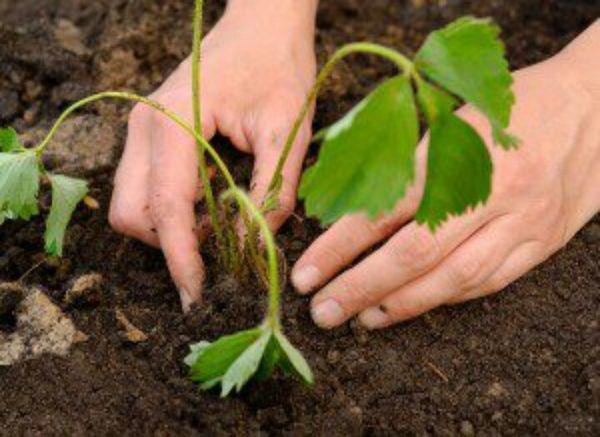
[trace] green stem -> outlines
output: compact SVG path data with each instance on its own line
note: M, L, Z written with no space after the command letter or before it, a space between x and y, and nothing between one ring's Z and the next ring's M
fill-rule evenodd
M236 199L241 208L246 209L258 224L261 229L264 239L265 246L267 251L268 263L269 295L269 301L266 322L272 328L276 330L280 329L280 282L278 266L276 245L274 237L264 217L254 203L243 191L236 187L228 190L223 194L223 199L232 198Z
M292 127L287 137L281 154L269 185L267 199L272 201L274 195L278 195L278 191L281 181L282 171L301 126L324 83L339 61L351 54L360 53L373 54L387 59L391 61L408 76L414 74L413 62L395 50L373 43L360 42L358 43L351 43L343 46L336 51L325 64L308 94Z
M162 113L182 128L203 145L204 149L209 153L224 177L228 185L232 188L236 187L235 182L225 163L224 163L215 149L181 117L174 112L166 108L160 103L144 97L129 93L108 91L92 95L72 104L62 113L41 143L35 147L35 152L39 158L64 121L76 110L86 105L96 101L108 98L138 102L146 105Z
M194 129L203 136L201 114L201 47L203 32L202 28L203 24L203 0L195 0L195 6L193 26L192 71L192 100L194 119ZM201 142L197 141L199 168L199 172L204 191L206 204L216 237L221 246L225 243L221 226L218 217L217 208L208 172L205 156L205 149Z

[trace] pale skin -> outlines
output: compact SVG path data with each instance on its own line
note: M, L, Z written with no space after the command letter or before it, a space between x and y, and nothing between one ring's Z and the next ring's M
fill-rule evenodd
M600 58L600 21L596 22L560 53L542 63L514 72L516 102L509 131L521 139L520 149L507 152L492 145L488 123L470 107L460 108L458 114L475 126L487 142L494 160L493 193L487 204L463 216L450 218L435 234L412 220L422 193L426 158L425 141L418 149L416 183L392 213L372 222L359 214L344 217L323 233L307 250L292 269L292 282L301 294L314 293L310 309L316 325L331 329L355 317L368 329L382 328L417 316L440 305L454 304L498 292L562 248L600 209ZM231 0L223 17L206 38L203 45L202 114L204 135L209 139L219 130L240 150L256 155L251 197L258 203L263 197L284 139L315 77L314 34L316 1ZM162 249L185 310L200 299L203 271L194 206L200 195L195 142L167 121L138 106L131 115L127 145L115 181L110 217L114 229ZM298 181L311 132L309 120L305 122L285 167L280 211L269 214L268 223L275 231L294 209ZM189 59L152 96L191 119ZM382 246L349 269L349 265L378 243Z

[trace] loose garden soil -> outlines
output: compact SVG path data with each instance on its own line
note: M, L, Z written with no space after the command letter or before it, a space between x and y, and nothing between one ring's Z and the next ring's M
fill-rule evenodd
M42 238L43 219L5 224L0 229L0 282L18 280L42 290L72 321L81 335L67 356L43 355L0 370L0 435L100 435L293 434L306 435L478 434L599 435L600 426L600 217L596 217L561 252L498 295L453 308L442 308L420 318L381 332L367 332L352 323L329 333L317 329L309 318L307 298L297 296L289 286L285 294L285 327L291 339L305 354L317 375L312 389L280 376L252 386L230 399L219 399L216 393L202 393L188 380L182 362L189 342L212 338L254 325L261 316L263 292L259 286L241 285L220 274L208 253L209 277L203 306L184 318L160 252L113 233L106 220L114 171L125 136L128 106L109 101L80 112L81 119L62 134L63 140L47 158L50 164L68 163L70 171L88 177L101 210L79 207L69 233L64 260L44 261ZM30 142L39 136L66 105L89 92L112 88L151 92L190 51L192 0L20 0L0 0L0 123L14 125ZM321 61L344 41L369 40L392 45L412 55L428 32L463 14L494 17L502 27L512 68L522 67L555 54L600 14L598 1L520 0L411 0L323 0L319 13L318 52ZM320 101L316 124L318 128L338 118L381 78L394 72L388 64L361 57L346 62L334 75ZM291 265L321 230L299 210L278 237ZM64 300L75 279L96 272L93 298ZM243 182L250 174L250 158L230 154L237 176ZM224 5L209 0L208 22L215 22ZM15 319L0 316L0 329L7 335L14 330ZM124 318L140 331L130 333ZM225 149L225 139L216 142Z

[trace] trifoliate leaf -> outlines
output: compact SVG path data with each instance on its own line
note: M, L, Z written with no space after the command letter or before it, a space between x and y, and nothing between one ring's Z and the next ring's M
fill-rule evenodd
M417 99L422 110L427 120L431 125L437 117L451 112L458 106L459 102L452 96L438 87L425 81L420 81L418 84Z
M6 153L20 151L26 150L22 146L18 138L17 132L12 128L0 128L0 152L4 152Z
M312 384L314 381L314 377L310 367L302 355L289 341L281 332L276 332L274 335L279 345L287 358L294 369L307 384Z
M263 331L258 327L253 329L239 332L235 334L224 336L208 346L199 354L195 363L191 366L190 375L191 379L197 382L206 383L215 379L220 380L237 358L253 343L260 337Z
M339 121L327 129L317 162L304 173L298 195L305 200L306 214L319 218L321 222L328 224L349 213L365 211L371 218L382 212L391 210L405 193L407 185L414 180L414 157L419 133L417 113L412 88L408 78L397 76L383 83Z
M471 17L463 17L441 29L431 33L417 54L415 62L417 69L441 86L472 104L486 115L492 126L494 140L506 148L513 146L515 138L504 132L509 123L511 110L515 100L511 88L512 80L504 54L504 47L498 36L501 30L488 19L478 19Z
M263 357L264 352L272 334L272 330L265 330L258 339L245 350L228 369L221 381L222 388L221 393L221 397L226 397L234 387L238 393L246 383L256 372Z
M492 170L492 161L488 150L483 140L471 126L451 112L437 118L431 126L427 165L426 183L423 197L415 218L418 223L426 223L433 232L451 214L458 215L463 213L470 207L474 207L487 200L491 192Z
M88 187L86 181L61 175L49 175L49 179L52 187L52 204L49 215L46 222L45 243L45 248L47 252L53 255L62 256L65 231L73 213L78 203L84 198L88 191Z
M27 220L32 216L38 213L38 205L37 198L39 190L39 180L40 174L36 155L31 150L19 153L0 153L0 211L10 211L14 216Z

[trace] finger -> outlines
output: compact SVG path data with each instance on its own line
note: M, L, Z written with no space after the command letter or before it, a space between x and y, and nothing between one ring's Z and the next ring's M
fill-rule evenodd
M204 270L198 247L194 209L194 203L198 181L196 143L172 121L161 118L155 120L155 126L152 133L151 174L151 195L150 204L153 222L155 223L161 247L163 251L172 277L179 291L184 312L190 309L191 304L200 299L201 287L204 276Z
M449 304L455 304L482 297L495 293L503 289L518 279L546 259L541 250L539 242L535 241L528 241L523 243L515 250L511 253L503 263L481 286L460 295L450 301Z
M449 301L455 296L462 294L467 291L479 288L500 265L519 243L508 220L500 220L489 223L481 229L449 255L446 259L430 272L399 288L384 298L377 306L373 306L361 312L358 319L362 325L370 329L382 328L417 316Z
M321 286L365 251L377 243L389 237L403 224L412 217L416 208L416 202L403 202L394 212L374 221L370 220L363 214L355 214L342 218L316 240L301 257L294 266L291 277L293 284L299 293L306 294Z
M434 233L413 221L397 233L386 244L355 267L339 276L317 294L312 300L312 316L316 324L324 328L331 328L339 325L360 311L381 301L386 295L432 269L457 247L491 219L487 215L480 210L465 216L452 219Z
M422 142L417 151L415 183L408 189L406 195L398 204L393 212L373 221L368 220L363 215L355 214L343 218L337 222L314 242L296 263L292 272L292 281L297 290L301 293L308 293L323 285L365 251L377 243L386 239L413 217L422 196L425 174L426 143Z
M150 177L150 110L138 104L133 110L129 118L127 140L123 155L115 176L114 186L109 213L109 221L112 227L118 232L137 239L155 247L159 247L158 237L154 229L154 225L151 219L149 208L148 189Z
M261 205L264 200L275 171L287 136L293 123L285 121L279 123L271 121L272 125L259 130L260 133L252 138L256 140L253 144L253 151L255 155L255 165L252 179L250 196L257 205ZM282 181L276 209L267 213L266 219L271 230L277 231L293 212L296 204L296 192L310 138L310 126L305 123L301 128L293 145L281 173Z

